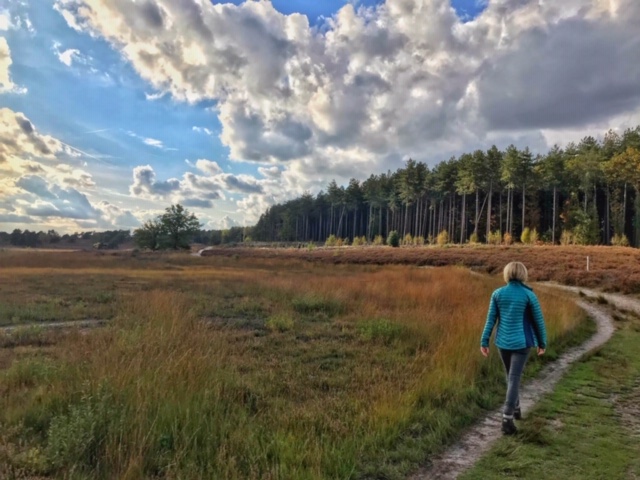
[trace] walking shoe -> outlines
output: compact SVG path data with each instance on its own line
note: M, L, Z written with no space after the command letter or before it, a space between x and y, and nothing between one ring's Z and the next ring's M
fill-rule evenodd
M522 415L520 407L517 407L514 411L514 412L513 416L515 420L520 420L522 419Z
M514 423L513 418L507 417L503 417L502 422L502 433L505 435L513 435L517 433L517 429Z

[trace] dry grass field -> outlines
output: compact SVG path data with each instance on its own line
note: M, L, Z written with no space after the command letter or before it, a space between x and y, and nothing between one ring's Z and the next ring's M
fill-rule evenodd
M528 246L516 244L509 246L489 246L483 245L406 247L398 248L369 246L365 247L303 248L216 248L203 252L204 256L239 256L243 258L265 258L298 259L316 262L339 264L382 265L394 264L424 266L438 266L453 265L464 266L483 273L500 274L504 266L511 261L522 261L528 266L530 279L534 281L554 281L566 284L602 289L606 291L633 294L640 293L640 250L627 247L589 246ZM590 270L586 271L588 256Z
M303 259L242 255L199 257L184 255L0 252L0 323L30 325L0 336L0 478L218 478L243 479L400 478L439 449L482 413L500 402L503 378L496 355L486 362L477 350L490 292L502 282L476 276L461 268L425 269L401 265L381 266L308 262ZM551 346L545 362L587 336L590 326L576 306L559 294L539 293L549 328ZM50 332L37 327L38 322L92 318L109 319L106 327L83 331ZM543 361L535 359L526 374L534 375Z

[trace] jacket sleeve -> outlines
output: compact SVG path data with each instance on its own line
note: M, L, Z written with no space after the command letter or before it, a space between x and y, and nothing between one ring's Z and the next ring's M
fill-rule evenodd
M531 293L530 296L531 307L533 316L534 325L534 329L537 341L540 348L546 349L547 345L547 337L545 324L541 308L538 300L535 294Z
M488 312L484 329L482 334L481 341L481 347L488 347L490 338L498 317L497 298L496 292L494 292L491 297Z

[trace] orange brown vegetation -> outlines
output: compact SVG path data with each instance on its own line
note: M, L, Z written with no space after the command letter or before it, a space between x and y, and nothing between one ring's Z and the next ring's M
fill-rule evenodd
M496 354L486 362L477 349L490 294L502 281L476 276L461 268L426 269L395 265L390 266L310 263L300 259L225 257L197 258L185 254L115 258L112 270L104 256L93 254L44 258L45 266L0 257L0 264L15 285L11 300L15 312L29 304L28 288L19 287L38 281L39 296L70 299L79 293L89 299L92 289L111 289L115 296L107 302L113 319L107 328L44 339L45 350L33 349L41 334L23 335L28 346L5 340L0 375L0 475L77 475L93 478L306 478L403 477L410 468L452 438L457 431L501 399L503 378ZM560 294L539 293L550 331L550 358L585 336L583 314ZM65 315L64 301L50 312ZM528 374L540 367L540 360L533 359Z
M513 245L509 246L465 246L392 248L388 247L362 247L301 249L233 248L216 248L202 253L207 256L239 256L246 258L304 259L308 261L341 264L385 265L394 264L429 266L460 265L482 272L498 275L509 261L523 261L529 269L530 281L554 281L569 285L575 285L625 293L640 293L640 250L622 247L596 246L532 246ZM590 270L586 272L587 256L590 260Z

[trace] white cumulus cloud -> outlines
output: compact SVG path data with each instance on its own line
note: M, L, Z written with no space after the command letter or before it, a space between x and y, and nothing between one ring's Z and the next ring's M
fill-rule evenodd
M13 62L11 56L11 51L6 38L0 36L0 94L5 93L15 93L24 94L27 90L18 86L13 82L11 77L10 68Z
M447 0L387 0L378 6L365 8L347 4L317 29L302 14L280 14L269 1L248 1L238 5L195 0L56 0L55 7L73 29L106 39L117 49L154 91L169 93L175 100L193 103L213 100L221 126L220 141L229 148L231 160L259 163L262 181L219 173L203 177L223 190L243 193L239 207L248 214L287 196L298 195L307 189L317 190L334 177L340 182L397 167L406 155L432 163L466 150L530 140L543 147L554 131L567 131L596 126L607 130L617 118L640 119L640 3L636 0L565 0L561 2L532 0L489 0L485 10L473 21L462 22ZM140 183L138 188L152 192L154 183Z

